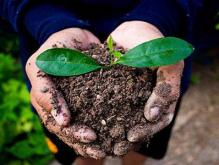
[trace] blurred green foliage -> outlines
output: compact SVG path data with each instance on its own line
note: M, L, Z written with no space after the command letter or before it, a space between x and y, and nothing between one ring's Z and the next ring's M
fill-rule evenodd
M192 85L196 85L200 84L201 80L200 75L194 74L194 73L191 75L190 82Z
M219 23L216 23L215 28L217 30L219 30ZM218 20L219 18L219 12L218 12L215 18Z
M16 39L11 36L12 38L4 35L4 37L0 36L0 51L4 53L0 53L0 164L3 165L47 165L51 161L53 157L48 148L46 144L45 137L42 130L40 123L37 116L31 111L30 106L29 94L28 92L22 76L21 66L19 62L11 56L4 54L7 53L11 53L17 51L17 43Z

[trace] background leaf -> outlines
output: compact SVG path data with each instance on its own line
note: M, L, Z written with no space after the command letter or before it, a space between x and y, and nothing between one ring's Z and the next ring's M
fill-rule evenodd
M49 161L53 159L53 156L50 152L48 148L45 140L45 136L38 118L31 110L30 105L29 93L26 87L26 85L23 79L22 74L21 66L19 61L11 56L7 54L0 53L0 114L1 112L0 119L0 160L1 164L6 165L35 165L33 164L42 165L49 164Z
M190 55L193 51L194 50L193 46L189 43L181 39L173 37L167 37L165 38L161 38L149 41L139 45L125 53L116 63L134 67L154 67L173 64L179 62L179 61L184 59Z
M34 155L34 150L32 146L30 145L24 140L25 141L22 141L18 142L9 149L8 149L10 153L17 157L21 159L26 159L31 156Z
M79 75L90 72L97 69L101 68L101 66L92 58L78 51L70 49L62 48L54 48L45 51L37 57L36 63L39 68L46 73L57 76L68 76Z
M124 55L118 51L114 51L113 53L114 57L116 57L118 59L122 57Z

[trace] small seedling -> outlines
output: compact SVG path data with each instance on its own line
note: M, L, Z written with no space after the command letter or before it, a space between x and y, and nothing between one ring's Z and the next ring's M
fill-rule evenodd
M108 43L107 41L107 46L109 50L110 56L110 64L113 65L114 64L113 57L116 59L120 59L122 55L123 56L124 55L120 52L114 49L114 43L112 37L113 36L109 36Z
M131 49L124 54L114 49L113 38L110 36L107 43L110 55L110 66L117 65L125 65L131 67L141 68L148 67L157 67L161 66L174 64L184 59L190 55L194 50L193 46L189 43L181 39L173 37L168 37L156 39L143 43ZM81 75L105 67L97 62L89 56L83 53L76 50L69 49L63 48L53 48L45 51L38 56L36 61L36 65L43 71L48 74L59 76L70 76Z

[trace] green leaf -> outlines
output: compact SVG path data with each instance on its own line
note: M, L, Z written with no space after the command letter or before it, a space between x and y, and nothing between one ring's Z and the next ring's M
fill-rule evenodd
M119 59L124 55L118 51L114 51L113 54L117 59Z
M40 157L40 160L39 157L34 156L31 161L31 165L45 165L54 164L52 163L50 162L55 159L54 158L54 157L51 153L50 155L45 155ZM55 164L57 163L53 163Z
M167 37L165 38L161 38L149 41L139 45L125 53L116 63L134 67L156 67L160 66L173 64L179 62L179 61L184 59L190 55L194 50L193 46L189 43L181 39L173 37Z
M62 48L54 48L45 51L38 56L36 61L36 65L43 71L48 74L54 75L57 76L68 76L79 75L90 72L94 70L101 68L101 66L92 58L78 51L70 49Z
M26 159L31 156L34 155L34 148L29 145L28 142L29 141L22 140L24 141L20 141L18 142L10 148L8 148L8 151L16 157L20 159Z
M113 45L113 40L111 34L108 39L107 45L109 49L109 50L111 54L114 50Z

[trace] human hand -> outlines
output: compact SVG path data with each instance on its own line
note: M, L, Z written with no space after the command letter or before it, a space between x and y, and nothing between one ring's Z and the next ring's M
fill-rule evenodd
M71 147L82 156L90 157L95 158L101 158L105 156L105 153L97 149L97 147L90 145L85 144L96 140L96 136L95 132L88 127L84 125L70 125L71 115L66 103L60 92L56 90L55 86L48 76L46 74L39 70L35 63L37 56L44 51L51 48L56 47L65 47L73 49L80 43L80 47L84 48L88 47L92 43L100 43L98 39L94 35L88 31L77 28L69 28L55 33L48 38L44 43L28 60L26 64L26 72L31 83L32 87L31 92L30 91L32 105L33 105L42 121L49 131L55 134L63 141Z
M147 137L152 135L158 132L170 124L174 116L175 107L180 94L180 86L182 73L184 66L184 62L182 61L178 63L173 65L159 67L157 71L157 78L156 85L152 92L152 93L147 102L145 106L144 113L145 118L150 122L145 125L137 125L129 130L127 137L130 142L140 142ZM163 37L162 33L154 26L148 23L140 21L129 21L131 22L126 22L122 24L111 33L111 35L116 44L125 48L126 49L130 49L140 44L150 40ZM119 150L116 147L115 150Z

